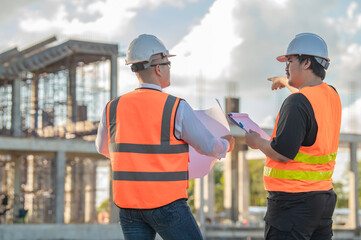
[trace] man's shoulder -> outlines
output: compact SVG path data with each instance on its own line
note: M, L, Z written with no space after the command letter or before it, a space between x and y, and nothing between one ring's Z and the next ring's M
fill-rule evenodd
M280 111L281 115L294 113L297 114L300 112L306 113L311 116L313 112L313 109L311 103L307 97L301 93L297 92L298 93L294 93L287 97L282 106Z
M285 99L284 104L301 105L299 104L309 103L309 101L305 95L300 92L295 92L297 93L294 93L290 95Z

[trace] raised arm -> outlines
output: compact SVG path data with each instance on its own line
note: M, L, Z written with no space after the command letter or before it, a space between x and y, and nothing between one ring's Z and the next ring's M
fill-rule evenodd
M273 77L266 79L272 82L272 86L271 89L274 90L281 89L285 87L287 87L292 93L297 92L298 92L298 89L293 87L288 84L288 80L286 76L276 76L278 77Z

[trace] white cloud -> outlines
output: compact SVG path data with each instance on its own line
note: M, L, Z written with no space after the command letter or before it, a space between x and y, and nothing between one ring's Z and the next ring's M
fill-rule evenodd
M347 99L350 94L361 93L361 85L360 81L361 71L361 45L356 43L352 43L348 45L342 46L341 47L343 50L339 56L338 65L334 66L337 76L337 80L334 85L338 90L342 97Z
M279 92L271 93L267 77L284 74L284 66L275 60L276 56L285 52L288 44L298 32L314 32L323 37L328 44L331 63L326 80L335 79L331 84L336 86L339 92L346 93L349 86L344 82L358 82L357 76L361 76L361 41L357 38L361 28L361 16L359 3L355 1L351 3L341 17L336 18L329 15L329 10L334 11L336 0L305 1L289 0L216 0L206 15L197 17L202 19L199 24L193 26L171 51L178 55L172 61L172 86L168 91L185 98L198 101L197 80L202 78L204 82L203 91L204 102L211 102L210 98L230 96L240 97L243 110L247 111L257 121L264 124L270 123L281 102L274 95L280 96ZM146 11L166 5L181 8L196 0L112 0L42 1L40 10L23 5L22 14L16 15L13 20L13 25L21 28L13 35L0 34L10 47L23 43L27 45L54 34L61 37L103 41L128 42L138 33L134 23L139 10ZM128 67L124 67L124 62L119 59L119 78L121 83L119 93L137 87L136 78L129 80L133 76ZM169 39L162 39L166 44L174 34L168 32ZM148 32L156 32L158 26Z
M31 13L26 17L20 21L20 27L25 32L41 32L56 29L61 33L68 36L78 36L90 32L96 34L100 34L103 39L112 35L118 33L119 29L127 29L131 19L135 17L136 13L133 9L139 6L140 0L128 1L106 0L108 1L99 1L84 6L79 2L75 2L78 12L88 12L89 15L99 11L100 16L90 21L81 21L77 16L69 16L65 3L58 6L58 10L51 18L44 16L33 17Z
M258 120L262 113L264 117L277 111L271 98L270 84L265 80L271 76L284 74L284 65L276 61L275 57L285 52L288 44L297 33L304 32L315 32L321 35L333 37L332 28L323 20L322 15L327 8L318 8L317 5L323 6L326 1L316 2L307 1L306 3L292 0L256 0L252 1L242 0L216 0L198 26L193 27L190 31L171 51L178 55L172 60L173 64L172 71L174 85L183 87L187 99L198 94L196 81L203 79L205 87L212 90L205 90L202 96L206 98L203 102L208 102L216 96L227 96L240 97L245 110L250 110L252 115ZM304 11L307 11L310 17L304 18ZM248 92L256 94L258 98L251 96ZM332 0L327 6L332 6ZM257 105L255 101L263 103ZM258 111L262 108L266 111Z
M343 108L342 115L341 132L348 133L354 133L361 134L361 98L357 100L352 104L348 106Z
M63 1L58 3L56 7L57 11L52 16L48 16L43 12L36 14L32 11L25 12L25 17L19 20L20 29L25 32L29 33L33 33L49 31L53 31L69 37L83 37L105 41L116 39L129 35L133 32L132 25L138 9L145 8L154 9L165 3L177 7L183 7L182 1L178 0L134 0L128 1L106 0L104 1L96 1L92 2L86 1ZM71 5L75 12L70 12L66 5ZM83 20L79 15L88 15L87 21Z
M354 17L354 13L357 8L358 4L355 2L351 2L347 10L347 16L350 20L351 19Z
M330 21L334 23L338 27L341 32L344 32L349 34L354 35L361 29L361 14L358 2L351 2L348 7L346 12L346 16L335 19L330 19Z
M287 7L287 5L289 1L290 0L274 0L274 1L276 4L276 6L283 8Z
M191 30L172 50L178 56L171 60L175 62L172 72L180 77L192 78L193 79L202 76L206 81L213 80L221 76L225 76L229 75L229 68L231 59L232 51L237 45L241 44L242 39L235 34L236 22L235 24L233 11L236 6L237 0L221 1L217 0L212 6L199 25L193 27Z
M341 68L347 68L348 70L352 69L359 68L361 67L361 45L355 43L351 43L353 44L348 45L344 54L340 56L341 60Z

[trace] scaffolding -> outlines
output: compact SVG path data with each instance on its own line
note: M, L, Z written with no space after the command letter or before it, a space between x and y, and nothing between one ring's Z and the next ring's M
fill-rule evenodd
M11 87L10 82L9 80L4 80L0 79L0 131L1 135L10 135L11 123L11 119L12 99L12 91Z
M117 85L117 64L118 48L117 44L98 43L85 41L71 40L56 45L56 37L52 37L20 51L14 48L0 54L0 138L1 142L20 140L24 142L19 144L10 144L10 148L14 145L19 148L15 151L5 147L0 150L0 222L7 223L25 222L30 223L54 223L58 222L71 223L98 223L96 201L104 197L109 199L109 191L99 194L99 188L104 188L97 185L99 170L109 168L109 162L93 151L93 142L96 136L99 120L105 105L110 99L115 97ZM62 150L67 149L69 139L77 140L72 143L73 150L68 152ZM109 181L105 181L105 188L109 188ZM59 171L65 174L59 178ZM52 150L50 141L54 141ZM59 165L59 161L63 161L64 165ZM63 216L59 216L59 212L63 212ZM59 198L59 193L64 195Z
M0 131L3 136L12 136L15 129L20 128L20 136L30 137L83 138L89 140L93 140L101 113L102 108L110 98L111 88L108 80L115 77L111 75L112 62L118 55L117 45L70 40L57 46L47 46L57 39L53 37L19 52L16 48L0 54L0 61L2 65L0 69L0 108L2 113L0 117ZM12 108L15 101L19 106L19 126L16 126L16 109ZM19 90L19 99L15 99Z

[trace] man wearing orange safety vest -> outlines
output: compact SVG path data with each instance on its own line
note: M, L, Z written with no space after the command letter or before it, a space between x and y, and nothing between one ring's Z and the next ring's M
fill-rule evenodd
M187 203L189 144L202 154L219 158L224 157L227 151L231 151L234 146L234 139L230 134L219 138L214 137L199 120L188 103L181 99L163 92L162 89L170 86L170 71L171 63L168 58L175 56L170 54L162 42L156 36L143 34L131 42L127 53L126 64L131 64L131 69L139 80L139 88L114 99L107 104L100 122L96 141L97 151L111 159L113 182L113 201L119 208L120 222L125 239L155 239L156 232L164 239L202 239L201 232Z
M322 38L315 34L307 33L297 34L289 45L286 54L276 59L281 62L286 62L286 71L288 83L282 78L277 77L269 79L273 82L272 89L287 87L293 92L283 103L276 119L275 127L270 141L260 138L258 134L252 131L245 136L247 145L254 149L259 149L267 156L263 176L265 189L269 192L267 212L265 218L266 225L265 230L265 239L305 239L320 240L332 238L332 217L336 202L336 195L333 190L332 179L339 140L341 117L342 110L339 96L335 88L323 82L325 71L329 65L327 45Z

